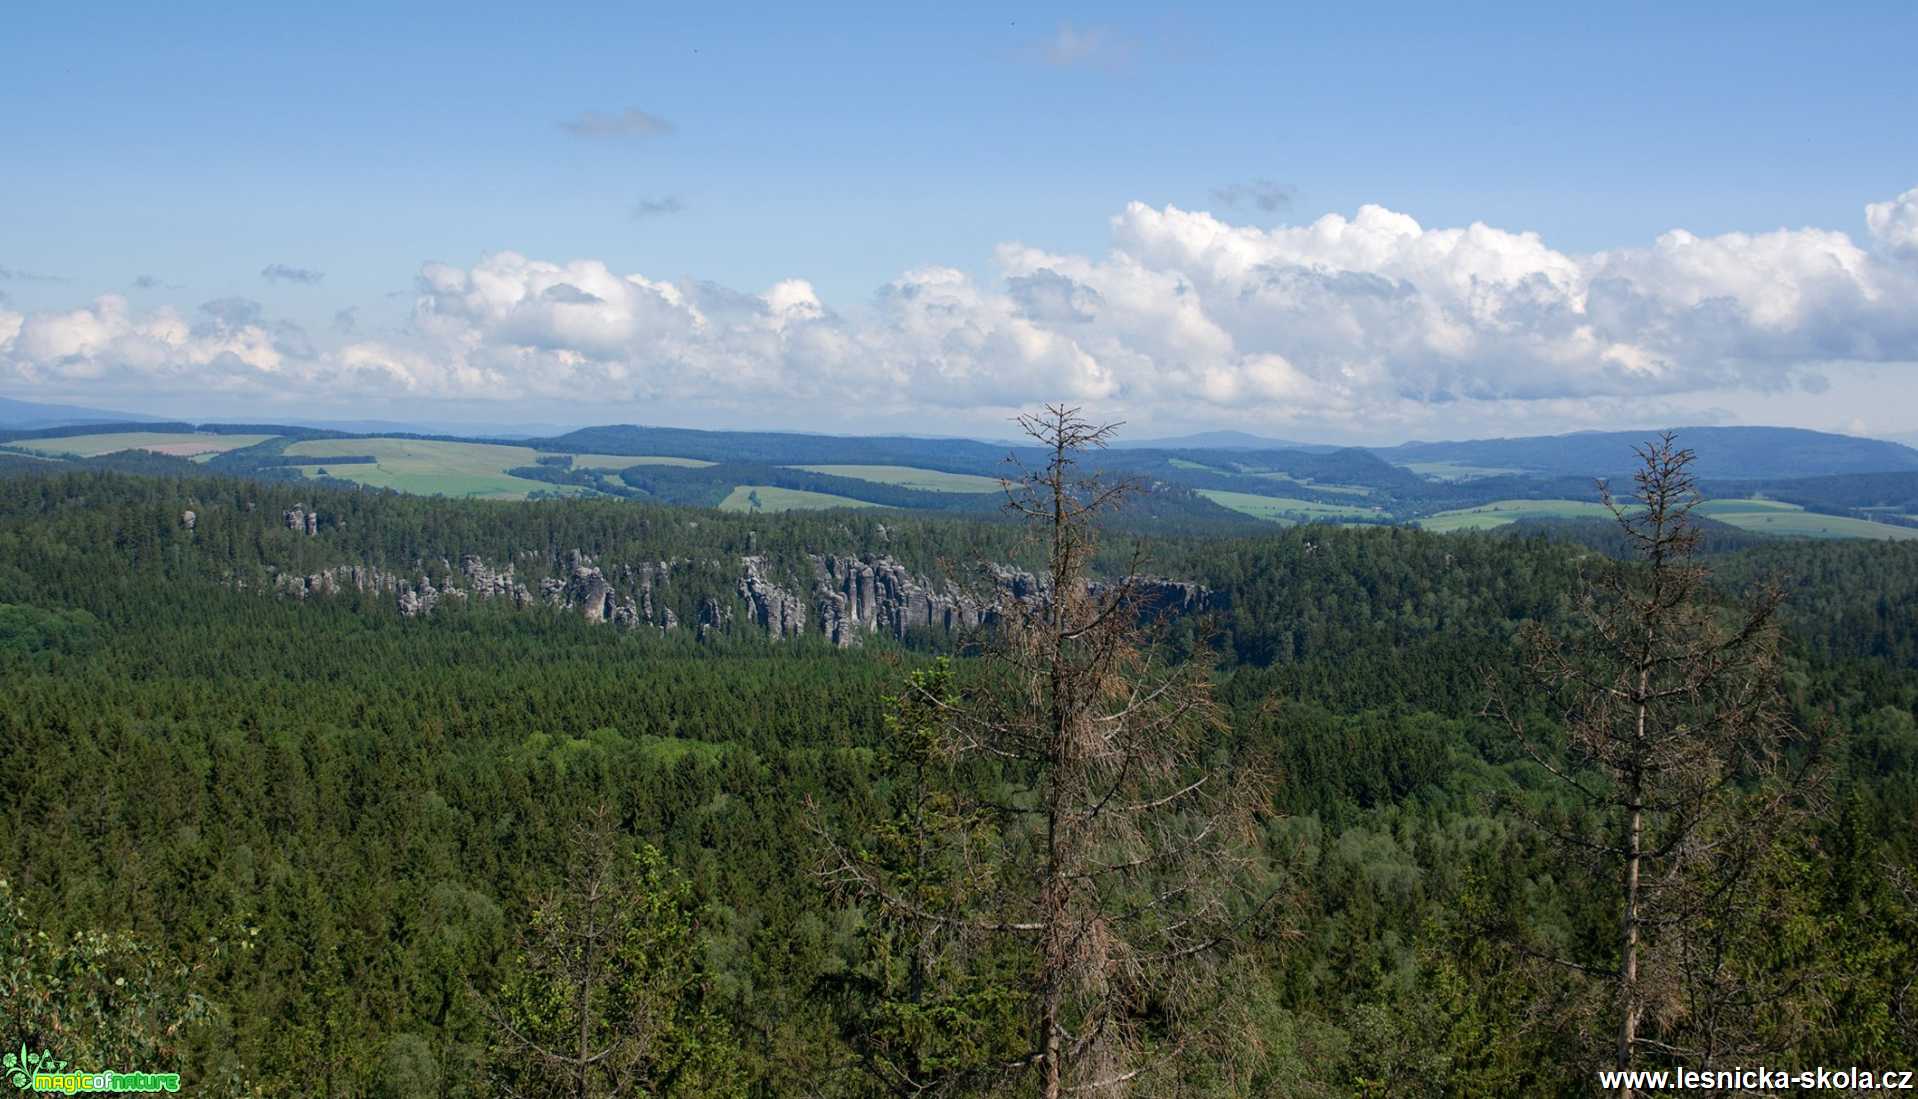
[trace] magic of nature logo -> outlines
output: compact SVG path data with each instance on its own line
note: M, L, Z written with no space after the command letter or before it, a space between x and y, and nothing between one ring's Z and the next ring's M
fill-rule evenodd
M181 1077L176 1073L126 1072L103 1070L83 1072L71 1071L69 1062L55 1058L50 1050L33 1051L23 1043L18 1050L0 1057L0 1071L4 1071L9 1082L17 1089L64 1094L103 1092L178 1092Z

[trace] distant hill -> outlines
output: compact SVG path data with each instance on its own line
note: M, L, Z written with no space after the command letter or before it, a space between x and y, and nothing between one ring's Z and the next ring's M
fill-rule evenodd
M577 429L572 425L494 422L356 420L298 420L286 421L291 425L352 434L385 436L400 435L438 436L468 438L497 438L526 439L552 436Z
M82 407L22 401L0 397L0 428L19 429L34 429L56 427L78 424L100 424L117 422L144 423L158 421L159 417Z
M1113 449L1204 450L1251 450L1270 451L1281 450L1332 451L1340 448L1327 445L1310 444L1258 436L1244 432L1228 430L1217 430L1164 438L1131 440L1122 438L1113 443Z
M1727 480L1812 477L1845 474L1918 471L1918 449L1882 440L1779 427L1691 427L1675 429L1681 444L1698 452L1696 471L1700 477ZM1612 476L1627 472L1633 467L1632 448L1652 439L1657 429L1447 442L1414 442L1373 452L1397 465L1443 464L1487 470L1506 470L1538 476Z

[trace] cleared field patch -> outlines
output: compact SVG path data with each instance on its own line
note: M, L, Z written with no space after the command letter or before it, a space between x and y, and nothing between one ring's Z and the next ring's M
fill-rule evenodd
M1374 489L1365 486L1318 482L1283 472L1267 472L1258 474L1262 478L1289 483L1312 490L1344 495L1361 496L1370 496Z
M716 463L695 459L666 456L642 456L599 454L573 454L573 468L586 469L620 470L641 466L668 466L686 468L705 468Z
M861 508L878 506L868 502L829 494L761 485L740 485L735 487L718 506L720 510L740 512L776 512L790 510L810 510L845 507Z
M1219 473L1228 473L1232 471L1177 457L1168 459L1168 464L1174 468L1186 470Z
M1706 501L1695 510L1718 521L1747 530L1780 536L1827 539L1848 538L1891 540L1918 540L1918 529L1851 517L1827 515L1808 511L1796 505L1760 499Z
M142 450L182 457L208 456L257 444L275 436L265 434L231 435L191 432L145 432L133 431L17 441L11 445L40 453L92 457L128 450Z
M1888 540L1918 540L1918 529L1848 517L1825 515L1806 511L1792 512L1768 512L1731 513L1714 517L1720 521L1748 530L1784 536L1814 538L1854 538Z
M318 458L371 455L376 461L327 467L329 476L412 494L522 500L535 491L575 494L582 490L577 486L560 485L508 475L506 469L533 465L540 453L524 446L390 438L348 438L301 441L288 446L284 453L295 457ZM309 475L316 475L320 466L306 466Z
M950 473L912 467L881 465L803 465L788 467L816 473L844 477L924 491L959 493L984 493L1001 491L1001 483L995 478L977 475Z
M1268 496L1221 490L1199 489L1199 494L1224 507L1263 520L1281 523L1294 523L1357 518L1376 518L1382 514L1381 509L1324 503L1294 498Z
M1416 474L1442 481L1460 481L1524 472L1513 468L1479 466L1447 461L1405 463L1402 467Z
M1695 514L1721 519L1730 514L1758 512L1794 512L1803 510L1799 505L1761 498L1736 498L1732 499L1711 499L1701 502L1694 510Z
M1525 519L1610 518L1612 513L1600 503L1565 499L1524 500L1514 499L1497 501L1474 507L1445 511L1417 520L1417 525L1429 531L1442 532L1489 529Z

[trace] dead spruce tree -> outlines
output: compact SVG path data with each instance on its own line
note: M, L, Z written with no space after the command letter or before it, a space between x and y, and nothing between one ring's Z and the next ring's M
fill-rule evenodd
M1624 560L1605 560L1577 598L1577 626L1562 637L1533 624L1522 637L1524 693L1496 690L1494 709L1512 728L1529 756L1569 791L1577 808L1546 825L1574 864L1593 867L1617 910L1615 933L1588 961L1527 949L1606 988L1609 1063L1630 1070L1647 1059L1709 1068L1755 1048L1750 1019L1773 988L1733 958L1740 928L1759 916L1760 865L1773 839L1805 802L1810 771L1788 769L1785 754L1793 733L1783 715L1774 620L1780 594L1766 587L1743 609L1730 609L1707 587L1708 572L1694 560L1701 534L1691 514L1699 499L1691 466L1695 456L1667 433L1639 449L1632 496L1619 502L1601 482L1601 490L1630 551ZM1550 714L1563 734L1562 749L1528 724L1523 714Z
M977 1009L968 1026L991 1024L992 980L1014 996L1010 1017L969 1045L982 1057L962 1067L949 1055L935 1073L916 1077L902 1066L929 1061L901 1055L896 1031L881 1078L893 1094L962 1093L1117 1096L1135 1090L1176 1095L1180 1055L1207 1050L1213 970L1227 947L1262 909L1243 891L1253 812L1264 792L1252 768L1226 766L1205 656L1172 665L1161 657L1136 589L1137 565L1107 585L1092 582L1099 517L1115 509L1134 486L1103 481L1079 469L1083 453L1104 447L1113 429L1088 424L1074 407L1051 406L1019 424L1045 450L1045 464L1008 481L1009 509L1025 520L1046 565L1031 587L1012 585L966 684L953 691L943 678L917 677L909 684L908 727L929 729L947 786L935 801L913 793L914 821L936 804L939 834L920 833L910 856L876 857L876 845L830 843L829 879L880 923L936 950L905 965L907 1006ZM944 992L923 987L928 974L950 981Z

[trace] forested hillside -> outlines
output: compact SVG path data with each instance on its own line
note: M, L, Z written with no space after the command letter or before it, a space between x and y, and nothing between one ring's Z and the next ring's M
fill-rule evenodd
M1007 570L1045 570L1046 547L1013 517L862 511L741 515L630 500L464 501L227 476L156 460L160 474L48 470L24 458L0 466L0 978L14 1045L44 1046L68 1061L181 1072L193 1095L505 1095L531 1063L506 1035L551 1024L568 1002L544 983L536 949L570 911L595 806L621 852L637 850L641 986L671 984L639 1076L661 1094L787 1096L915 1094L876 1066L912 1043L928 1094L1019 1093L959 1070L1008 1047L1022 1017L1018 956L991 954L936 1015L888 982L914 948L878 909L828 880L834 843L885 856L929 763L910 754L912 684L979 681L985 617L852 630L838 646L820 607L860 624L860 570L898 569L897 605L994 607ZM1561 713L1518 689L1527 625L1573 631L1586 580L1629 547L1562 531L1436 535L1406 528L1314 526L1153 539L1143 576L1179 585L1157 643L1175 666L1194 659L1218 710L1203 732L1204 771L1264 776L1234 864L1260 903L1239 910L1206 1035L1148 1095L1582 1095L1606 1051L1588 1041L1607 997L1541 950L1599 959L1619 917L1602 874L1570 858L1539 823L1595 820L1488 710L1500 693L1552 742ZM1800 733L1790 763L1823 753L1825 775L1802 820L1739 879L1740 903L1766 915L1725 944L1716 964L1746 980L1739 1038L1766 1064L1907 1067L1918 1054L1918 544L1727 541L1709 554L1708 605L1725 611L1773 580L1781 587L1783 717ZM952 779L986 801L1025 796L1010 773L975 760ZM1114 524L1091 568L1105 586L1133 572L1126 524ZM1701 1016L1676 995L1660 1004L1662 1034L1695 1039ZM1134 1022L1154 1057L1166 1002L1152 994ZM793 599L806 628L767 628L768 607Z

